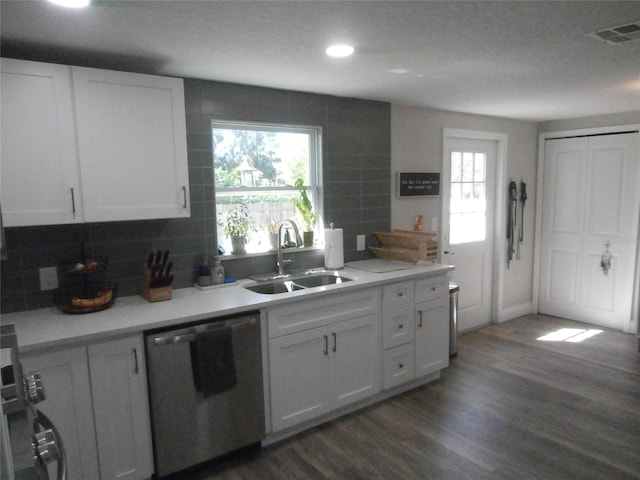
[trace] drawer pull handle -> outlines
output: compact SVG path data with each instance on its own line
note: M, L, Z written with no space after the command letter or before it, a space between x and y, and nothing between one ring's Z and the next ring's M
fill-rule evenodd
M183 208L186 209L188 205L187 204L187 190L186 186L182 186L183 198Z
M423 324L423 313L420 309L418 312L418 318L419 316L418 323L418 327L422 328Z
M75 216L76 212L75 195L75 194L73 186L72 188L70 188L71 197L72 205L72 212Z
M139 372L138 357L136 348L133 348L134 364L134 374L136 374L136 376Z

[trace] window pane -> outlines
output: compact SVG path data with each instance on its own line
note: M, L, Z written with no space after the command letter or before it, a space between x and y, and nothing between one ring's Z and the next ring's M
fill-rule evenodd
M451 161L452 171L451 175L450 195L449 243L456 244L483 241L486 237L486 157L486 153L476 152L451 152Z
M472 152L464 152L462 162L462 181L473 181L473 161L474 157Z
M484 193L485 191L485 184L483 183L474 183L473 186L473 198L475 199L479 199L483 200L485 197Z
M463 184L462 185L462 198L466 200L474 198L473 197L473 184L467 183Z
M302 233L302 225L296 217L297 213L291 199L300 195L294 186L297 179L302 178L316 214L321 215L322 200L319 196L320 186L316 184L320 163L320 128L225 122L213 121L212 127L214 178L218 227L217 240L227 252L231 252L231 239L223 221L227 212L234 211L241 205L246 206L250 220L246 249L249 253L267 251L275 247L273 235L282 221L286 219L295 219ZM319 217L315 230L321 222Z
M486 155L483 153L475 153L474 172L474 176L473 180L477 182L485 182L485 173Z
M462 167L461 163L462 161L460 152L451 152L451 182L457 182L461 181L461 177Z
M458 214L452 214L450 220L450 244L457 244L483 241L486 237L486 221L484 213L460 213Z

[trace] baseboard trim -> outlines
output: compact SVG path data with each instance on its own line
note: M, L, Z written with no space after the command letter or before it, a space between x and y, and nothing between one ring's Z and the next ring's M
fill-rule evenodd
M495 323L502 323L528 314L535 313L532 301L527 303L526 303L510 307L503 309L499 312L498 317Z

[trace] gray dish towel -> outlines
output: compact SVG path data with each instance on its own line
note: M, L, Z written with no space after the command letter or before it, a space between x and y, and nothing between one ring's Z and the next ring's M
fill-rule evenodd
M232 328L228 326L223 326L197 333L195 340L190 343L191 359L194 384L197 390L206 398L230 390L236 386L237 381L234 358L232 332Z

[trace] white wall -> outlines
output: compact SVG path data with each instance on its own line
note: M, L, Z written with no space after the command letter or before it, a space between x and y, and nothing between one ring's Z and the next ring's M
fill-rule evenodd
M521 259L512 261L510 269L503 265L499 267L504 269L503 305L497 305L498 321L508 320L532 311L532 293L534 238L538 123L397 105L392 105L391 116L391 171L392 175L391 228L411 229L416 215L421 214L425 219L425 230L431 230L431 218L435 217L440 224L441 197L396 198L395 173L401 171L442 172L442 137L444 128L452 128L508 134L507 164L507 180L526 181L528 198L525 211L525 240L521 248ZM506 220L507 210L506 203L503 209ZM507 191L508 183L502 187Z

